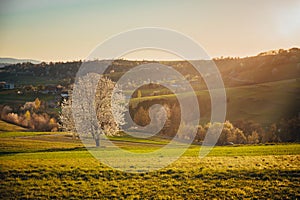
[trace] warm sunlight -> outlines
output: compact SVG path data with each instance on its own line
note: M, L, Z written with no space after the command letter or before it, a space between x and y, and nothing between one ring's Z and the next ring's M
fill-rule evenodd
M149 1L127 0L0 0L0 199L207 199L300 199L300 0L225 0L179 0Z

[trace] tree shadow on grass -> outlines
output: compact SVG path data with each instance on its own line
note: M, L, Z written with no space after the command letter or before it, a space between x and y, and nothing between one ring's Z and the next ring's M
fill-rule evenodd
M8 151L0 152L0 156L13 155L23 153L35 153L52 152L58 152L75 151L86 151L88 150L84 147L75 147L71 148L54 148L42 149L23 151Z

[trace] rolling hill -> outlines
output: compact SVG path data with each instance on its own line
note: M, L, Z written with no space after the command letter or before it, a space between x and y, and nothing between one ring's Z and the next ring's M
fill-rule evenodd
M234 121L242 119L247 120L253 120L262 124L270 124L275 122L282 118L287 118L299 116L300 110L300 48L293 48L288 50L279 50L272 53L265 52L252 57L238 58L216 58L214 61L220 72L226 89L227 97L227 120ZM1 103L14 106L14 102L18 102L18 104L23 104L27 101L31 101L38 97L46 101L52 101L60 94L48 94L45 97L37 92L38 88L43 88L48 85L52 87L60 84L67 88L71 88L76 74L82 63L82 61L68 62L46 63L35 64L29 63L15 64L2 68L0 72L0 80L5 81L14 82L17 89L23 91L23 95L17 95L15 91L0 91ZM159 61L159 63L170 66L182 74L189 81L196 92L200 103L201 117L202 122L207 122L210 118L210 97L205 83L201 77L188 61ZM168 100L175 102L175 96L169 91L164 89L146 86L142 92L142 98L134 98L131 100L133 109L147 104L158 103ZM105 72L105 75L116 81L129 70L139 65L144 64L156 62L158 61L141 61L115 60L108 68ZM89 61L96 67L99 61ZM206 74L207 77L214 78L215 74ZM192 61L201 63L205 65L206 61ZM183 89L180 93L186 94ZM124 91L128 92L125 87Z
M0 58L0 64L11 64L24 63L29 62L34 64L38 64L42 62L41 61L30 59L25 59L9 58Z

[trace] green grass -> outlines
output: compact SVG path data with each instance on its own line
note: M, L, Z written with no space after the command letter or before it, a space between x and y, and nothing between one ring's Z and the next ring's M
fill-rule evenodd
M263 145L249 146L251 145L237 146L215 147L207 157L200 159L198 155L200 146L192 145L181 158L167 167L154 172L128 173L115 170L99 162L85 149L79 140L75 140L66 133L44 135L37 133L23 137L22 133L11 132L5 137L0 138L0 181L0 199L47 199L51 198L62 199L214 199L243 199L247 198L266 199L293 199L300 198L299 182L300 178L300 144ZM124 136L110 139L123 148L132 149L137 152L144 152L165 144L166 140L160 140L154 137L152 141Z
M0 121L0 138L2 135L1 131L6 131L4 132L9 131L26 131L27 129L16 125L5 122L1 120ZM7 134L6 132L5 134Z
M27 102L33 101L37 98L39 98L41 100L47 102L45 101L54 100L55 98L55 96L51 94L44 94L36 93L30 92L32 93L17 94L17 89L13 89L15 90L6 90L0 91L0 95L1 99L0 100L0 104L15 105L21 105Z
M289 118L298 115L299 110L297 105L299 105L300 95L299 91L300 87L299 81L295 79L289 79L291 80L286 80L243 86L226 88L227 104L226 120L234 121L242 119L247 120L252 120L264 124L274 123L283 118ZM210 100L209 91L205 90L196 91L196 94L202 107L200 107L201 117L201 121L206 123L210 118ZM176 97L173 93L168 95L151 96L139 98L133 98L130 102L133 108L134 108L140 103L145 101L158 100L174 101ZM181 93L181 97L188 97L192 95L192 93Z
M59 134L64 134L60 132L0 132L0 138L4 138L17 137L22 137L33 136L44 135Z
M79 148L83 148L83 146L79 140L73 140L72 137L66 134L65 135L61 133L57 134L52 133L47 135L47 132L28 132L30 134L26 135L27 132L16 133L12 132L5 135L8 137L1 137L0 139L1 143L0 148L0 155L13 154L18 153L41 152L62 151L73 150Z
M55 78L44 77L38 76L20 75L17 77L13 75L5 73L0 73L0 79L4 81L8 81L14 80L14 82L17 86L22 85L31 85L35 86L42 85L55 84L59 84L61 81L61 79Z
M115 137L108 136L107 138L112 141L118 141L127 142L131 142L145 144L159 144L163 145L167 143L168 141L167 139L163 139L158 137L144 138L146 139L134 137L127 135L129 136L113 136Z

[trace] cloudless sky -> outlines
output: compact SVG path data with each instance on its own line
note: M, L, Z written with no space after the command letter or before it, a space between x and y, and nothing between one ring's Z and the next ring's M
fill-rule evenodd
M28 58L46 61L58 61L77 60L86 58L93 49L100 43L114 35L127 30L140 27L161 27L175 30L192 38L204 48L211 57L226 56L251 56L267 50L283 48L300 47L300 0L242 0L214 0L208 1L194 0L153 0L149 1L131 0L53 0L0 0L0 57ZM128 55L128 58L145 59L169 59L168 55L146 52Z

